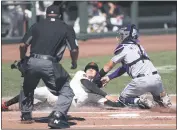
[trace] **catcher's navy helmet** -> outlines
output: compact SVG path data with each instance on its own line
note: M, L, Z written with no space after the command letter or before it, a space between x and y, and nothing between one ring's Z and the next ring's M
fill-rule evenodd
M138 39L138 28L137 30L136 25L132 24L133 25L128 25L120 28L118 31L118 36L122 41L127 38L136 39Z

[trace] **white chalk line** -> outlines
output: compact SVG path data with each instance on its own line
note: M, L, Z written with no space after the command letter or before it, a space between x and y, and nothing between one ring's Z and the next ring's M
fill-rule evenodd
M125 125L121 124L123 125L82 125L72 126L70 127L79 128L92 127L92 128L95 127L103 127L101 128L106 127L149 127L147 126L152 127L163 127L176 126L176 124L139 124Z
M170 97L175 97L177 95L175 94L169 94Z
M176 128L176 124L129 124L127 125L122 124L118 125L80 125L70 126L76 128L80 128L91 127L89 128L93 127L91 128L96 127L103 127L101 128L106 127L164 127L175 126ZM18 119L7 119L7 121L21 121Z
M169 94L170 97L176 97L176 94ZM121 94L109 94L112 96L119 96Z
M121 116L119 117L85 117L83 118L90 119L165 119L163 120L168 119L176 119L176 116Z
M151 112L146 110L142 111L137 111L139 110L135 111L123 111L115 112L117 111L113 112L94 112L96 111L90 112L92 111L88 112L90 111L84 112L68 112L68 114L110 114L108 113L112 114L110 113L116 114L118 114L121 113L119 114L124 113L131 113L129 112L134 113L144 113ZM52 112L46 111L35 111L32 113L36 114L34 113L39 114L45 114L46 113L47 114ZM20 111L8 111L12 114L16 114L21 112ZM6 113L5 111L4 113Z
M108 114L111 113L109 114L114 113L118 113L116 114L123 113L130 113L128 112L135 113L146 113L151 111L140 111L136 110L138 111L126 111L112 112L67 112L70 114L78 114L76 113L81 114Z
M168 119L172 120L176 119L176 116L134 116L130 117L132 116L127 116L113 117L104 117L98 116L100 117L83 117L86 119L143 119L141 120L145 119L143 120L150 119L157 119L155 120L160 119L164 119L164 120ZM11 121L19 121L19 119L15 118L5 119L1 118L4 120Z

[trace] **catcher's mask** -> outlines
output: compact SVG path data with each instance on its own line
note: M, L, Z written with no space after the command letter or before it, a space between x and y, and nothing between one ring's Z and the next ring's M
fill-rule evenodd
M117 39L122 41L128 38L136 40L137 38L138 40L138 28L137 30L136 25L132 24L133 25L128 25L124 27L121 27L118 31L118 36L116 37Z
M86 73L87 69L93 68L91 69L94 69L97 73L99 70L99 69L98 65L94 62L91 62L89 63L85 66L84 72L85 71Z

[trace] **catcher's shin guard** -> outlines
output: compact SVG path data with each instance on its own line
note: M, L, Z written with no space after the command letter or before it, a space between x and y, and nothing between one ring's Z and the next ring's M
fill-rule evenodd
M153 107L154 107L155 104L151 100L144 96L140 96L140 97L135 98L129 97L131 98L125 98L121 97L119 98L122 103L129 107L137 108L136 107L143 109L149 109Z
M143 109L150 109L155 107L156 105L156 103L152 100L151 100L145 95L141 95L138 101L137 102L138 106Z

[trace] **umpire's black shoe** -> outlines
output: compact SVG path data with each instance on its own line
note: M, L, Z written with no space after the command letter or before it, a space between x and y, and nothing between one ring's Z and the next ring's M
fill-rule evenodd
M48 116L50 117L48 124L49 127L53 129L59 129L70 128L70 126L68 122L67 121L66 117L59 112L52 112L52 115Z
M21 123L26 124L30 124L34 122L34 119L33 121L32 116L30 112L24 112L26 113L22 113L21 118Z

